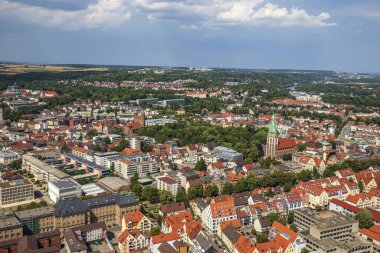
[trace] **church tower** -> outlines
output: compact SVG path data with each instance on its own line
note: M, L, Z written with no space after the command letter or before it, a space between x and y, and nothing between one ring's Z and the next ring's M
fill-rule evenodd
M273 113L272 117L272 121L270 125L269 126L269 131L267 136L267 140L265 152L265 158L269 157L276 158L276 156L278 148L279 141L278 134L277 126L275 118L275 114Z

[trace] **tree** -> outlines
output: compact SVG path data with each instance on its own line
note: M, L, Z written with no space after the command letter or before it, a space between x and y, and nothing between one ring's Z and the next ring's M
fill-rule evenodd
M198 185L192 186L188 189L188 199L191 200L197 198L202 198L203 196L203 186L200 184L196 184Z
M158 226L155 227L150 230L150 234L153 236L158 235L161 233L161 228Z
M292 231L297 232L298 232L298 228L297 227L294 223L289 226L289 227Z
M358 184L358 186L360 190L360 192L363 192L365 188L364 184L362 180L360 180Z
M307 148L308 147L304 144L301 144L297 145L298 150L301 152L305 151Z
M98 135L98 133L95 129L91 129L87 131L86 135L90 138L92 138Z
M194 170L199 171L207 171L207 167L206 163L202 157L196 164L194 168Z
M177 203L184 202L186 206L187 204L188 206L188 197L185 189L181 187L177 192L176 197L176 201Z
M304 247L301 251L301 253L309 253L309 251L305 248Z
M371 212L367 209L362 209L355 215L355 219L359 221L359 226L361 229L365 228L367 229L373 226L374 223Z
M143 190L143 189L140 183L135 183L137 184L133 184L131 190L134 194L135 193L138 198L142 198Z
M147 200L153 203L157 203L158 202L160 198L159 191L158 189L150 186L147 186L143 188L142 197Z
M256 243L262 243L269 242L269 241L268 237L264 234L258 234L256 237Z
M292 159L292 155L290 154L285 154L282 156L282 160L287 161L293 160Z
M283 187L285 193L286 192L290 192L292 188L292 186L291 182L286 182Z
M235 184L233 188L235 193L240 193L248 190L248 186L246 181L243 177L243 179L241 179Z
M146 143L143 143L142 147L141 148L142 151L145 152L150 152L154 149L153 148L150 144Z
M205 190L204 193L204 197L214 197L219 195L219 190L217 186L215 185L208 185Z
M274 222L277 221L282 224L285 225L285 223L286 223L284 219L280 217L277 213L270 213L268 216L269 221L270 220L272 226Z
M232 194L234 190L234 187L232 183L228 182L226 182L223 187L222 189L222 193L220 194L224 195L228 194Z
M310 170L303 170L297 174L297 179L300 181L306 182L311 180L313 178L312 173Z
M22 166L22 160L20 159L13 161L9 164L9 167L13 170L21 170Z
M313 178L320 178L321 176L317 168L315 166L313 169Z
M294 221L294 211L290 211L287 217L287 222L288 224L292 224Z
M131 182L131 184L136 184L138 182L139 176L138 178L138 174L136 171L133 176L132 176L130 180Z
M172 194L171 193L171 192L163 190L163 191L160 192L160 203L165 204L173 203L174 202L174 198Z

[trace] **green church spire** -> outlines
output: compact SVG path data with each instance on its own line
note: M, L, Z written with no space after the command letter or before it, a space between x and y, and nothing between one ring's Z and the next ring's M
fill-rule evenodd
M275 115L273 111L272 120L272 121L270 125L269 126L269 133L277 134L278 133L277 126L275 118Z

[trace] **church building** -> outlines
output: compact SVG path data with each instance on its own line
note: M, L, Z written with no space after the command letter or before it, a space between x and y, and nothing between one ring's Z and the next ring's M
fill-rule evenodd
M270 157L274 158L278 160L281 160L283 155L288 154L292 154L296 152L297 152L297 144L295 140L291 138L287 138L279 137L279 133L277 127L276 121L275 119L275 115L273 114L271 123L269 126L269 131L267 137L267 141L265 151L265 158Z

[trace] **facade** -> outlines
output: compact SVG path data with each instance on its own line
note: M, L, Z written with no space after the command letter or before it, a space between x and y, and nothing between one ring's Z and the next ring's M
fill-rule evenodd
M106 223L102 222L97 223L87 224L70 229L66 230L64 233L64 242L65 248L67 253L95 252L110 253L114 253L115 251L112 245L108 239L106 235Z
M19 179L12 181L8 182L0 183L0 206L11 204L13 204L25 201L29 201L34 199L34 189L33 185L29 180L25 179Z
M157 188L162 191L164 190L169 192L174 196L176 196L178 191L179 185L179 183L175 180L170 177L166 176L161 176L163 177L157 177Z
M202 221L204 224L206 228L207 228L214 233L217 232L218 226L219 223L223 221L232 220L237 219L237 213L235 207L234 201L232 197L221 197L219 198L215 198L202 212Z
M294 223L302 230L299 234L306 242L306 249L310 251L316 251L324 253L336 251L339 252L370 252L371 245L360 238L354 236L359 230L359 223L354 219L334 211L313 212L308 209L297 209L294 214Z
M33 174L36 178L36 180L43 180L49 182L49 181L65 179L65 178L69 178L70 176L63 172L59 170L30 155L23 155L22 158L22 168L25 169Z
M46 233L55 230L55 223L54 210L55 210L53 206L44 207L15 212L15 215L18 219L23 225L24 235L28 235Z
M7 165L16 160L20 159L20 156L16 153L9 150L1 150L0 153L0 164L4 164Z
M48 182L48 193L51 200L55 203L60 199L75 198L80 198L82 195L81 185L74 180L72 179L66 179L62 180L52 181Z
M151 174L156 173L159 171L159 167L157 165L155 161L145 161L135 162L129 159L123 159L125 160L116 161L115 164L115 173L121 177L127 179L128 179L133 176L137 173L139 177L143 177L145 176L149 173Z
M8 216L0 218L0 242L1 242L14 239L18 239L23 237L23 226L17 218L13 216Z
M270 157L280 160L281 160L283 155L287 154L291 154L295 153L297 149L296 147L296 143L293 139L289 138L283 138L279 137L276 121L274 113L272 117L272 122L269 126L269 131L267 137L267 142L265 148L265 158Z

